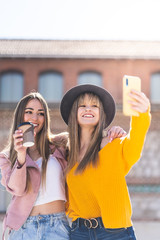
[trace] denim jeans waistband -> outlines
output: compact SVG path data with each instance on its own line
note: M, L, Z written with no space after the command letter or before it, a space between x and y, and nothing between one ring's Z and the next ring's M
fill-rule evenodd
M54 221L55 218L62 218L66 217L66 216L65 212L62 212L58 213L51 214L41 215L42 214L34 216L29 216L26 221L26 222L41 221L39 220L46 221L50 221L50 220Z

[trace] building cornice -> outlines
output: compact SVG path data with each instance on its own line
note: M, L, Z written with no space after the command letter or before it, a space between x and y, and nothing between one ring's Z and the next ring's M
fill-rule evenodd
M0 39L0 58L42 58L65 59L147 59L153 59L157 60L160 59L160 41L120 41L98 40L32 40Z

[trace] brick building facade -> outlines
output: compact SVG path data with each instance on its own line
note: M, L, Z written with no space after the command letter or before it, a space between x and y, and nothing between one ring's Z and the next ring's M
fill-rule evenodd
M160 42L136 42L132 41L128 42L118 41L67 41L13 40L0 40L0 94L2 95L2 87L4 90L6 80L10 82L8 73L20 73L23 79L22 90L22 96L34 89L39 92L40 77L47 73L56 73L55 77L61 77L61 96L70 88L78 84L78 81L88 76L90 81L96 76L100 85L107 89L113 96L117 104L117 115L114 120L113 124L122 126L125 130L129 130L129 118L122 115L122 79L124 75L130 75L139 76L142 80L142 91L150 98L152 105L152 123L149 131L147 137L142 158L132 169L127 178L131 193L134 213L133 217L137 219L151 219L160 220L160 156L159 152L160 146L160 75ZM5 95L3 90L4 97L0 96L0 114L1 118L0 125L0 150L2 150L6 143L12 119L13 110L17 102L10 99L5 102ZM51 129L56 133L67 129L61 118L59 112L59 100L52 101L48 97L51 116ZM0 211L5 211L6 195L0 193L0 197L3 197L3 205L0 206ZM44 91L45 99L48 91ZM6 87L6 95L9 88ZM58 89L60 85L54 87ZM140 207L139 211L135 210ZM154 96L157 96L155 100Z

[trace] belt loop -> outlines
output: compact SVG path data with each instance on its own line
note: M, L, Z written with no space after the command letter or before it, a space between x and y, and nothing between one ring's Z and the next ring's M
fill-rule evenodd
M54 225L53 224L53 215L51 215L50 218L50 226Z
M97 218L100 228L103 228L103 223L101 218Z
M77 221L77 227L80 227L80 218L78 218Z
M22 225L24 229L27 228L27 222L26 222Z

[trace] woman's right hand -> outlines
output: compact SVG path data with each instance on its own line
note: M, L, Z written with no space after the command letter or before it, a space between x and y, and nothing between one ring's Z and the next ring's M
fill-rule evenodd
M131 93L130 91L129 95L131 98L132 99L127 102L130 103L133 110L137 111L139 113L143 113L147 112L150 107L150 102L149 100L143 92L140 92L135 90L131 90Z
M23 164L25 162L26 152L27 148L23 146L23 131L21 130L16 130L14 134L13 133L14 144L14 148L17 153L17 157L20 164Z

